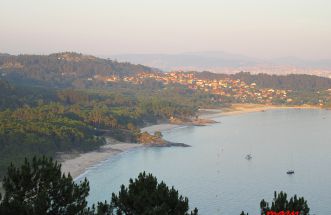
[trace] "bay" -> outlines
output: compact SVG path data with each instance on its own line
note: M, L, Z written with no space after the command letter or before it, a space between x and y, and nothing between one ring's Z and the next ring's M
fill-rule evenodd
M259 204L262 198L268 201L272 201L273 191L284 191L291 195L304 196L308 201L312 214L331 214L331 175L330 171L331 163L331 112L326 110L282 109L220 117L215 119L221 123L200 127L182 127L163 132L165 139L175 142L182 142L193 146L188 148L141 148L120 154L90 169L83 175L77 179L78 181L83 177L87 177L90 182L91 191L88 200L90 204L100 201L111 200L111 192L118 192L121 184L128 184L129 178L135 178L140 172L145 171L152 174L170 186L174 186L183 195L189 198L191 207L198 207L200 214L209 214L239 215L242 210L254 215L259 213ZM295 175L289 175L285 173L290 169L295 169ZM247 154L252 154L252 160L244 159Z

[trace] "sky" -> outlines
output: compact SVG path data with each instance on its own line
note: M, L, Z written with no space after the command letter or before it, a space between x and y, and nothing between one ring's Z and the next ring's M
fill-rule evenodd
M72 51L96 55L109 55L129 53L172 53L214 51L221 51L261 58L274 58L291 56L308 59L331 59L331 0L326 0L0 0L0 52L14 54L45 54L66 51Z

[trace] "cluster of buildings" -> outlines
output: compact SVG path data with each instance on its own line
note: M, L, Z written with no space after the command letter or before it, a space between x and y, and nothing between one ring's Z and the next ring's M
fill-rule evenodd
M150 79L154 80L159 81L166 85L169 84L179 84L184 85L193 90L198 90L206 92L215 95L220 95L216 98L220 101L224 99L230 100L234 102L238 102L242 103L249 102L268 104L277 103L290 103L293 101L288 95L290 91L289 90L269 89L262 89L257 87L256 83L248 84L241 80L237 79L223 78L225 79L202 79L196 77L195 73L180 72L160 73L146 73L142 72L134 76L128 76L121 78L116 76L106 77L102 79L106 82L116 82L120 81L129 82L135 84L142 84L145 80Z

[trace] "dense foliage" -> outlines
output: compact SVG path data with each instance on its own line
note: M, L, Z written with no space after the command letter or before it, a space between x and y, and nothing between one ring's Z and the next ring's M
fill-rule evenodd
M54 156L56 152L66 151L76 149L83 151L95 149L106 142L103 138L97 136L98 132L86 123L82 121L66 116L65 108L61 104L52 103L47 105L41 105L34 108L31 108L27 106L13 110L7 110L0 113L0 155L1 159L0 166L0 175L2 175L5 168L10 162L21 163L24 157L31 157L35 155L45 155Z
M120 63L107 59L98 58L75 53L60 53L48 55L20 55L16 56L12 55L0 55L0 75L4 75L8 79L17 82L28 84L40 85L58 87L84 87L91 86L91 83L87 80L97 75L102 76L120 75L119 76L136 74L138 72L150 72L154 69L140 65L135 65L128 63Z
M189 215L188 199L179 195L177 190L172 187L170 190L164 182L158 183L156 178L150 174L142 173L134 181L130 178L130 183L127 189L123 184L118 195L113 193L110 203L104 202L100 202L88 209L86 198L89 192L89 184L86 179L78 184L75 183L70 175L65 175L61 173L61 165L48 158L44 157L39 159L34 158L30 161L26 159L23 165L19 169L12 164L8 169L7 174L4 178L4 185L5 193L3 199L0 195L0 214L13 215L75 215L79 214L84 215L179 215ZM189 214L194 215L198 215L198 210L196 209Z
M198 78L214 80L212 79L225 79L223 78L239 79L243 81L248 84L256 83L259 88L268 88L289 90L298 91L311 91L326 90L331 88L331 79L329 78L312 75L300 74L278 75L273 75L261 73L259 74L252 74L248 72L242 72L234 74L229 75L225 74L220 74L209 72L200 72L195 73Z
M255 83L261 88L265 88L284 89L298 91L311 91L326 90L331 88L331 79L329 78L303 74L278 75L260 74L254 75L247 72L241 72L230 76L236 79L239 79L249 84Z
M157 215L180 214L188 214L187 212L189 208L188 203L188 199L178 195L178 191L173 188L173 186L170 190L164 182L158 183L157 179L153 175L144 173L139 174L138 178L134 180L131 178L128 187L123 186L122 184L120 192L117 195L113 193L112 196L112 205L117 212L117 214L122 214L129 215L133 214L146 215L159 214ZM196 209L190 213L193 214L197 214L197 209Z
M28 86L30 87L22 86L14 86L4 79L0 79L0 110L11 109L13 109L26 105L34 106L43 101L44 102L49 102L55 99L56 95L55 94L51 89L34 87Z
M299 198L295 195L289 199L287 198L287 194L284 192L277 193L275 190L273 200L271 203L271 205L263 199L262 199L260 203L261 215L265 215L272 214L271 212L275 212L277 213L281 212L285 214L290 214L309 215L310 207L309 209L307 201L302 197L299 197ZM241 215L248 215L248 213L243 212L242 210Z
M89 192L89 182L85 179L82 183L78 184L74 183L72 177L61 173L61 165L45 157L38 159L34 157L32 161L25 160L24 164L19 168L12 165L8 167L7 175L4 177L3 184L5 191L4 197L0 204L0 214L13 215L40 215L44 214L51 215L55 214L60 215L76 215L86 210L87 203L86 198Z
M43 155L54 156L58 152L75 150L82 151L93 150L105 143L104 135L110 136L120 141L137 142L141 141L139 127L145 125L167 120L172 117L181 118L188 118L194 116L201 105L216 105L211 100L208 94L196 92L180 86L168 86L161 91L159 87L147 89L139 85L121 84L115 84L104 89L50 89L13 85L3 80L1 86L4 91L0 91L4 96L0 98L1 103L0 108L0 157L0 176L4 174L5 167L11 162L18 164L22 162L24 157L31 157L35 155Z
M287 194L283 192L278 193L274 191L274 198L270 206L269 203L268 203L263 199L260 204L261 212L262 215L266 215L268 211L273 211L277 212L284 211L299 211L301 215L308 215L310 210L308 206L307 202L303 197L299 197L299 198L295 195L289 199L287 199Z

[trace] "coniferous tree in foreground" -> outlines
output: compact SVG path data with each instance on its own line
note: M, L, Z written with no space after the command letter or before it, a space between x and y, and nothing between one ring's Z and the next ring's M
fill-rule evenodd
M310 208L308 206L307 202L303 197L299 197L299 198L295 195L288 200L287 198L287 194L285 192L281 192L277 194L276 190L274 193L274 198L270 207L269 203L262 199L260 203L261 215L265 215L272 214L271 212L282 212L290 214L309 215ZM243 210L240 215L247 215Z
M158 183L157 179L152 175L144 172L139 174L138 178L134 180L130 179L129 186L125 187L123 184L120 191L117 195L113 193L112 196L112 207L116 210L118 215L167 215L169 214L174 215L188 215L189 206L188 203L188 199L178 195L178 191L173 188L173 186L170 190L164 182ZM198 210L196 208L189 214L198 214Z
M113 193L111 202L99 202L88 209L86 198L89 192L89 184L86 179L79 184L75 183L70 175L61 174L61 165L49 158L44 157L40 158L34 157L31 161L25 160L24 164L19 168L11 164L3 181L3 185L5 192L4 196L0 197L0 215L116 215L189 215L188 199L179 195L177 190L173 188L169 189L164 182L158 183L156 177L142 172L134 182L131 178L129 187L122 186L118 196ZM198 211L196 209L189 214L197 215Z
M310 210L308 206L307 202L303 197L299 197L299 198L295 195L288 200L287 198L287 194L285 192L281 192L277 194L276 190L274 193L274 197L273 201L270 206L264 199L260 202L261 214L263 215L267 214L267 211L273 211L277 212L284 211L294 211L299 212L300 215L308 215Z
M86 208L87 203L86 198L89 192L89 182L85 179L81 184L75 184L70 174L66 176L67 175L61 173L61 165L49 158L43 157L38 160L35 156L30 163L26 158L20 169L12 165L8 169L7 176L4 177L3 184L5 191L0 207L0 214L13 215L37 215L41 214L60 215L69 214L67 215L81 214Z

